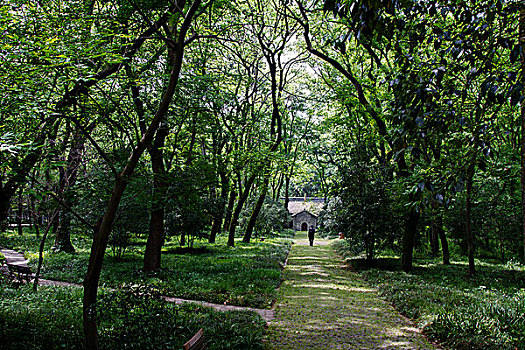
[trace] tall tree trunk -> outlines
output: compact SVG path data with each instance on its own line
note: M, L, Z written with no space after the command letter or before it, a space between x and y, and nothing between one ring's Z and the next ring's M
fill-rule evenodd
M525 261L525 101L521 101L521 132L520 145L521 167L521 213L523 241L523 261ZM522 2L520 8L519 41L522 48L521 53L521 83L525 85L525 4Z
M237 196L237 192L236 192L235 188L231 188L229 196L228 203L225 214L225 218L223 227L223 231L225 232L229 232L230 225L232 220L234 206L235 204L235 200Z
M121 200L129 180L146 148L150 145L161 122L164 118L171 103L177 84L182 64L186 35L195 14L202 0L194 0L182 23L174 50L173 62L173 68L170 73L168 84L155 114L142 138L134 148L123 170L116 178L112 193L104 214L96 226L86 275L83 284L84 288L83 307L83 323L85 350L98 350L99 346L96 318L96 305L99 280L108 239Z
M474 242L475 238L472 229L472 217L471 213L472 205L472 199L473 179L475 166L474 162L467 168L466 189L466 231L468 251L468 257L469 265L468 272L469 276L473 276L475 273L474 248L475 250Z
M53 219L58 215L58 211L55 211L52 216L52 221L50 220L42 237L39 248L39 258L36 273L35 271L35 276L33 286L33 291L37 291L41 269L43 262L43 253L45 245L46 240L51 227L52 222L54 221Z
M280 198L283 185L284 181L285 174L283 173L279 175L278 183L275 189L274 188L273 199L274 201L278 201Z
M40 215L38 211L37 212L36 202L36 198L33 196L30 197L31 214L32 224L35 230L36 237L39 238L40 236Z
M265 200L268 189L269 183L269 175L266 175L264 179L263 183L261 187L261 191L255 206L250 217L243 239L243 242L250 243L250 242L254 227Z
M430 236L429 238L431 250L431 254L432 256L436 256L438 254L439 250L439 230L436 217L433 217L431 223Z
M225 212L225 207L228 195L229 187L229 179L224 171L220 171L219 175L221 179L221 192L219 200L219 206L218 211L214 219L209 239L209 243L215 243L216 237L220 231L223 219Z
M435 219L435 227L437 231L441 243L442 255L442 260L444 265L450 265L450 256L447 238L445 234L445 232L443 228L443 215L440 211Z
M143 271L158 271L161 267L161 251L164 240L165 199L167 188L167 183L165 177L165 171L163 150L168 131L167 125L164 122L157 131L153 145L148 150L150 155L153 174L153 185L152 204L150 216L150 222L149 233L147 241L143 263Z
M238 200L237 204L233 213L231 221L229 227L228 242L228 246L235 246L235 234L236 228L240 214L248 197L251 187L255 181L256 175L254 174L249 177L244 185L244 189L241 194Z
M419 223L420 213L414 209L411 209L408 214L407 219L405 223L405 228L403 238L402 269L406 272L411 271L413 262L413 252L418 223Z
M289 202L290 200L289 195L290 181L290 177L288 176L286 176L285 181L284 203L284 207L287 212L289 211Z
M16 220L18 233L21 237L23 234L23 229L22 225L23 221L23 191L21 188L19 191L18 200Z
M71 147L67 159L66 167L60 169L60 177L58 194L61 199L67 206L72 207L75 201L75 197L68 192L70 188L76 184L78 176L78 170L81 165L86 136L83 132L78 131L73 136ZM71 229L71 213L67 210L61 209L57 219L59 222L59 226L56 232L55 240L52 250L59 251L70 253L74 252L75 248L72 244L70 235ZM87 132L93 131L96 123L93 123L87 128Z
M74 253L75 249L71 241L71 214L65 210L61 210L60 213L59 224L58 228L56 232L55 241L52 249L56 251L66 252L69 253Z

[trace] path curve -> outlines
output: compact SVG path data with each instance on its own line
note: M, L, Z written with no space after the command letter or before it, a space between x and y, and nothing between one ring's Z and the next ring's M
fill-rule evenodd
M267 322L273 320L275 312L273 309L260 309L230 305L218 304L202 301L184 299L164 296L164 299L169 302L177 304L190 303L213 308L219 311L252 311L258 314ZM28 260L24 258L24 254L10 249L0 248L0 252L5 256L7 263L19 265L28 267ZM75 287L82 288L82 284L44 279L39 279L39 285L48 286L71 287ZM34 274L32 276L34 279Z
M316 239L313 248L309 246L305 233L298 232L288 259L288 263L283 273L284 282L281 287L274 320L269 325L269 334L265 342L267 350L312 349L438 349L427 341L416 327L403 317L357 274L349 270L328 244L328 240Z

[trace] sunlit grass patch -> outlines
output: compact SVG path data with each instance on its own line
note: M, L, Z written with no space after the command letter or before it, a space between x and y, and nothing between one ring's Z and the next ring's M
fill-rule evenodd
M281 274L291 243L290 239L276 238L268 238L263 241L255 240L249 244L238 242L235 247L227 247L227 237L219 236L216 244L209 244L204 240L196 241L193 250L177 252L178 245L176 241L168 241L163 248L162 261L162 270L154 273L142 273L143 256L145 245L145 238L133 238L131 247L120 260L115 260L108 251L101 275L101 285L114 288L131 283L151 284L161 288L166 295L175 297L259 308L269 308L276 297L281 280ZM44 278L81 284L86 273L91 243L88 238L79 237L74 240L76 250L75 254L55 253L51 251L52 240L48 239L45 249L45 255L42 276ZM38 256L39 238L28 233L18 237L14 232L0 235L0 245L23 251L30 257L30 264L36 267Z
M438 259L417 259L411 274L400 271L400 259L382 258L377 260L370 266L361 260L348 258L349 262L400 311L405 315L417 321L428 335L446 345L456 349L519 349L525 342L525 273L521 266L506 265L483 260L476 260L477 273L474 277L467 277L468 261L454 261L449 265L442 265Z

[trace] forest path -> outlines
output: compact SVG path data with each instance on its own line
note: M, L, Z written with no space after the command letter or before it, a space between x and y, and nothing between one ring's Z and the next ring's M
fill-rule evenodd
M313 248L309 246L306 232L298 232L291 250L283 276L284 281L281 287L275 311L275 319L269 324L269 335L266 341L266 349L317 349L438 349L422 336L419 330L403 317L389 304L378 296L377 292L365 283L361 277L347 268L329 245L329 241L316 238Z

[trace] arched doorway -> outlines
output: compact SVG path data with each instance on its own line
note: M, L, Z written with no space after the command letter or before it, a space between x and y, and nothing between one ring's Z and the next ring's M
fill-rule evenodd
M305 222L304 221L301 225L301 231L308 231L308 224Z

